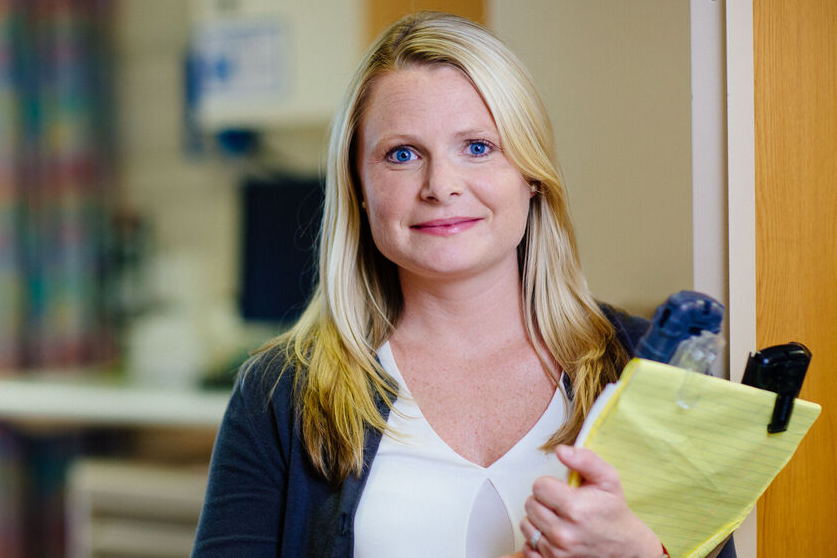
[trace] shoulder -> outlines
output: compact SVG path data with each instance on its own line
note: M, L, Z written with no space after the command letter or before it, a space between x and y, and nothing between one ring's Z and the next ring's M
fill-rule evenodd
M613 326L617 337L629 354L633 355L637 344L640 339L648 329L650 325L650 321L642 317L631 315L626 312L611 305L603 303L598 303L601 310Z
M241 366L238 372L237 385L242 386L247 386L248 391L271 390L275 387L279 387L277 381L289 374L292 380L295 373L287 364L285 350L278 344L259 350L250 356Z
M284 404L292 400L294 387L297 371L294 367L288 365L283 347L273 346L259 351L246 360L239 369L235 384L235 391L254 409L267 407L274 403Z
M294 386L297 370L287 366L283 349L276 347L272 347L254 354L241 365L235 383L228 408L228 414L236 414L258 432L264 435L286 437L294 427Z
M292 455L299 443L297 439L293 384L295 372L286 368L282 350L268 349L249 358L240 368L216 441L216 447L224 448L229 460L257 462L266 469L264 477L278 482L277 474L288 469Z

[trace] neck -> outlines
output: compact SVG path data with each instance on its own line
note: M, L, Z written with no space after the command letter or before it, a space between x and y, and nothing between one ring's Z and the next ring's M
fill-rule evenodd
M516 262L480 276L446 281L418 277L402 273L400 279L404 304L402 315L393 338L397 342L409 342L435 343L438 347L451 343L468 343L474 346L518 339L526 336L521 298L521 283Z

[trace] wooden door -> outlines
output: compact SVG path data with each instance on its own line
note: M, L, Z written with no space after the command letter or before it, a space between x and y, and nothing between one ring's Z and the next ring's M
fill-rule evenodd
M487 18L486 9L484 0L412 0L407 2L390 0L366 0L367 28L367 42L371 42L384 28L406 14L422 10L432 10L453 13L470 19L485 25Z
M753 17L755 88L756 264L757 343L759 347L796 340L806 344L814 355L801 397L822 404L823 412L786 469L782 472L758 504L758 558L837 556L837 0L754 1Z

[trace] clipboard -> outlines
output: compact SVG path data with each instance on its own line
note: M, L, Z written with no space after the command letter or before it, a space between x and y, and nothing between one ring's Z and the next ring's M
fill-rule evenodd
M574 445L593 450L618 470L629 507L656 533L673 557L699 558L707 555L739 526L777 474L782 470L821 411L818 404L796 399L789 426L785 432L769 434L766 425L770 422L776 397L775 393L647 360L635 359L628 363L619 381L606 387L591 409ZM685 391L691 404L681 405Z

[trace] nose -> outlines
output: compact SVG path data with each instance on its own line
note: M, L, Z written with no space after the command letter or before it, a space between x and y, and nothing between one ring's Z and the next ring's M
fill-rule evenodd
M457 172L453 163L443 158L437 158L429 161L426 167L426 173L421 192L421 198L426 201L440 203L444 203L457 196L461 195L464 187L462 179Z

